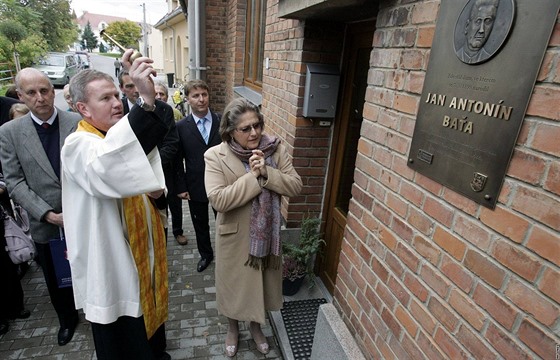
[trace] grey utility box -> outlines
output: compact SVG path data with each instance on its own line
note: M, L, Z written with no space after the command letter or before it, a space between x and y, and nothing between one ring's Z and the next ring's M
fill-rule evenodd
M307 68L303 112L303 117L328 118L334 118L336 109L340 76L337 66L321 64L307 64Z

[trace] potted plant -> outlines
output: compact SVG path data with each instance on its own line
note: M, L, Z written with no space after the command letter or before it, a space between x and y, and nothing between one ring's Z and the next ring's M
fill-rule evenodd
M298 292L306 275L309 274L311 279L314 279L313 266L313 257L320 249L321 245L326 242L320 238L319 228L320 220L319 218L306 217L302 219L300 236L297 243L285 242L282 243L283 257L283 294L289 296L293 295Z

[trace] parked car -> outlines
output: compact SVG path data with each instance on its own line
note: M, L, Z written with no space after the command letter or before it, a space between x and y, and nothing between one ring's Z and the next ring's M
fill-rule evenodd
M81 58L79 54L71 53L71 55L73 55L75 59L78 69L81 70L86 68L86 64L85 64L83 59Z
M65 86L70 80L80 69L75 57L73 54L49 52L46 56L40 59L33 67L41 71L47 75L51 81L53 85Z
M90 57L89 53L82 51L76 51L75 54L80 57L82 63L84 68L86 69L91 67L91 64Z

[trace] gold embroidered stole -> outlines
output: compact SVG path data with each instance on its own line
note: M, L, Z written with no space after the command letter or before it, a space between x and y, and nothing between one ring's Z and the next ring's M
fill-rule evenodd
M158 211L152 202L144 194L122 199L130 246L138 272L140 292L140 300L147 334L149 339L166 320L168 316L168 284L166 243L163 223ZM150 266L149 246L150 236L146 205L150 215L154 254L154 276L152 277ZM77 131L84 131L96 134L102 138L106 137L100 131L84 120L80 120Z

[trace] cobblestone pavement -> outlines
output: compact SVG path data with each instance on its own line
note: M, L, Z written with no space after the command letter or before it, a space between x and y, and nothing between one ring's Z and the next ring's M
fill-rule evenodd
M216 306L214 278L214 262L202 273L197 273L196 268L199 257L193 228L188 211L188 204L183 202L183 227L189 242L185 247L178 244L173 236L169 236L167 252L168 256L169 282L169 317L166 323L167 350L173 359L228 359L224 354L224 344L227 328L227 318L218 314ZM25 297L26 308L32 312L29 319L10 321L10 331L0 338L0 359L96 359L90 325L80 310L80 320L72 341L64 346L57 346L58 320L49 298L42 273L36 263L32 263L31 267L22 281ZM263 330L271 347L269 354L265 356L259 353L248 331L248 324L240 323L241 328L237 359L283 359L280 349L268 318ZM214 239L214 225L212 219L210 236Z

